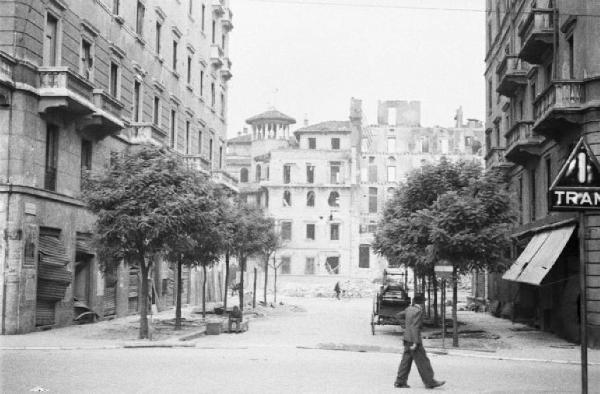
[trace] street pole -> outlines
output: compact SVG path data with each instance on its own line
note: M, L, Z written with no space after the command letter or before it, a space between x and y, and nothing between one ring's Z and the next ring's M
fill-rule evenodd
M588 379L587 368L588 364L587 357L587 314L586 279L585 232L585 216L584 211L579 211L579 218L578 234L579 242L579 260L580 264L579 271L580 293L580 317L581 363L581 390L582 394L588 394Z

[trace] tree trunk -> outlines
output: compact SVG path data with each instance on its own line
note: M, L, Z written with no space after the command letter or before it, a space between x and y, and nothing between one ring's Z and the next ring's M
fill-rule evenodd
M265 304L266 307L267 303L267 293L268 273L269 261L269 257L268 255L265 261L265 265L264 267L265 271L264 288L263 300Z
M176 309L175 326L175 330L181 330L181 303L182 291L181 287L182 283L182 262L178 261L176 265Z
M240 257L239 262L240 260L240 277L239 296L239 307L241 311L243 311L244 303L244 273L246 261L246 257Z
M149 269L146 265L144 258L141 258L140 267L142 276L141 281L141 293L139 297L140 305L140 320L139 339L147 339L149 336L149 330L147 314L148 312L148 273Z
M432 276L433 286L434 307L434 326L438 327L437 326L439 322L438 309L438 299L437 295L438 289L438 285L437 280L435 276Z
M274 275L274 303L276 306L277 302L277 297L276 299L277 293L277 272L276 259L274 255L273 259Z
M257 278L257 269L255 266L253 272L254 272L253 285L253 298L252 302L253 308L254 310L256 307L256 296Z
M453 284L452 282L453 288L452 310L453 330L453 347L459 347L458 331L457 318L457 271L456 267L453 267L453 278L452 276Z
M224 296L224 309L226 312L227 308L227 301L229 281L229 251L226 251L225 258L225 276L224 283L225 281Z
M428 318L431 318L431 277L424 276L425 281L426 279L427 289L427 301L428 299L427 306L427 314Z
M206 317L206 293L207 273L207 269L206 265L202 265L203 270L203 274L202 293L202 316L204 320Z

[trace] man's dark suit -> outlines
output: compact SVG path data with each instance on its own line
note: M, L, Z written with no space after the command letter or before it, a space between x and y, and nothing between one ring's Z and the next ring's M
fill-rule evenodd
M427 387L433 386L435 382L434 377L434 373L432 369L431 364L422 345L421 331L423 322L423 309L421 305L415 304L407 308L398 314L399 317L404 315L406 324L404 334L404 351L402 359L398 369L396 384L405 386L411 369L413 358L423 382ZM416 348L411 350L412 344L416 344Z

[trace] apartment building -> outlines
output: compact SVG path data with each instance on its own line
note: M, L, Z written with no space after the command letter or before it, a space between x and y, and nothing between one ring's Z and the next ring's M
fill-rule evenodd
M387 266L385 259L373 253L371 242L386 201L409 171L445 156L452 160L476 160L483 164L482 146L484 130L480 121L470 120L470 124L464 124L460 113L454 128L426 127L420 126L420 102L388 101L380 102L378 108L378 124L364 126L361 100L351 99L349 120L322 122L310 125L306 124L292 132L294 119L274 109L247 119L250 128L228 141L227 170L239 178L240 195L249 203L263 207L269 215L275 218L284 241L284 247L277 252L276 258L281 264L280 272L286 280L294 280L319 282L353 278L370 278L379 277L383 268Z
M228 57L228 37L232 27L232 14L225 0L130 1L108 0L43 0L24 3L10 0L2 2L0 42L0 227L3 235L0 245L2 312L2 334L24 333L43 327L69 324L83 311L92 311L94 316L121 315L137 311L139 274L125 262L115 272L101 273L101 264L90 244L94 220L79 198L82 175L86 171L98 171L109 166L111 156L129 145L147 142L166 146L177 152L193 166L235 191L235 179L223 172L227 105L227 82L231 77L231 63ZM153 273L153 301L159 308L172 304L173 274L167 263L159 263ZM185 301L194 300L194 274L187 272L184 287Z
M486 163L488 168L499 168L509 175L514 193L514 202L519 211L519 225L512 230L516 245L511 253L516 262L502 275L489 275L488 296L497 313L528 321L541 329L551 331L573 341L579 340L579 306L580 300L578 234L575 214L550 212L548 208L547 190L579 138L583 135L597 156L600 151L600 48L596 38L600 36L600 24L594 15L600 15L599 1L574 0L487 0L486 29ZM586 213L585 223L587 315L590 346L600 346L600 258L595 251L600 248L599 215Z

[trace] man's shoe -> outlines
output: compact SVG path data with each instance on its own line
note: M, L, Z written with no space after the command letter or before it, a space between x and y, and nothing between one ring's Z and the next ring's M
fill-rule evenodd
M404 383L394 383L394 387L397 388L410 388L410 386L408 384Z
M445 381L434 381L432 384L427 386L428 389L432 389L438 387L439 387L445 384Z

